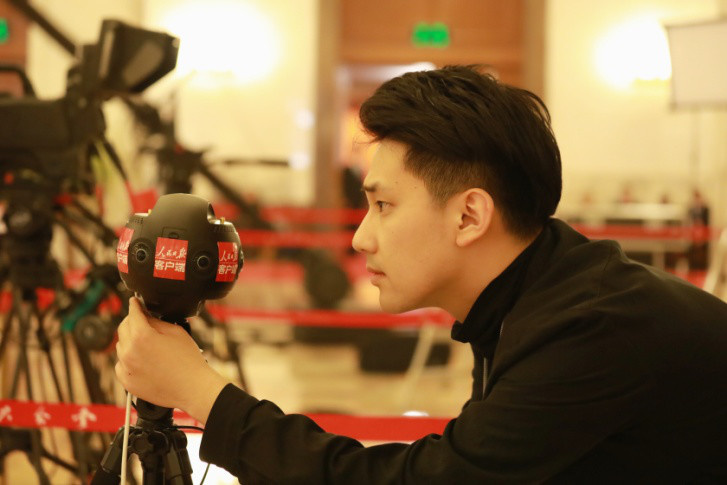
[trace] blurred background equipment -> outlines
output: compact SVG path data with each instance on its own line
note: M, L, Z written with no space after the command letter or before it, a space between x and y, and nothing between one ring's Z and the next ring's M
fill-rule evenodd
M153 152L159 168L159 176L158 181L166 194L175 193L192 193L192 181L194 175L199 175L209 182L228 204L232 204L235 210L235 225L241 229L277 231L275 225L263 217L259 206L248 200L222 177L211 170L206 160L204 151L193 151L186 148L176 137L174 118L166 122L158 109L140 99L126 99L127 104L144 131L147 142L142 142L141 151ZM348 293L351 287L347 274L338 262L326 250L289 247L280 249L277 255L278 259L294 261L302 265L305 273L305 286L313 308L337 308L339 303ZM270 165L287 166L289 162L282 160L229 159L222 162L228 167L235 165Z
M2 391L3 398L36 400L44 393L46 385L39 376L50 370L56 401L76 402L79 392L93 403L109 404L114 398L102 386L99 365L113 367L111 356L106 351L110 345L117 325L125 313L129 293L123 289L118 276L103 259L108 256L115 240L115 233L83 203L84 196L94 195L95 185L92 158L113 149L104 137L105 125L101 104L110 97L140 92L174 68L178 46L176 39L166 34L135 28L113 19L102 23L97 43L80 47L78 61L68 72L66 94L59 99L49 100L38 99L28 78L20 67L4 69L20 76L23 89L22 96L0 98L0 124L4 127L0 135L0 199L3 203L4 232L0 238L0 272L3 290L10 294L0 345L4 371L14 368L11 387ZM48 460L69 469L83 482L108 443L107 435L93 441L93 434L69 433L76 464L71 464L45 449L40 429L2 433L0 452L3 456L10 450L25 451L41 484L51 483L42 462ZM62 270L50 250L55 228L61 229L69 243L85 257L90 268L77 288L66 285ZM78 360L85 388L74 387L72 362ZM44 362L38 361L38 372L32 372L30 354L37 350L45 354ZM51 349L60 346L65 369L59 371ZM109 310L104 300L116 301L114 309ZM118 169L123 170L117 158L111 157ZM11 348L16 355L13 363Z

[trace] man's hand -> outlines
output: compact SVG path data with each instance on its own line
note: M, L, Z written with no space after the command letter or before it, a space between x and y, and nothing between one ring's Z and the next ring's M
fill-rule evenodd
M148 402L165 407L182 409L199 421L205 423L215 399L228 382L208 365L193 339L182 327L147 316L144 312L140 302L135 298L131 298L129 306L129 314L118 327L118 341L116 348L118 359L115 370L118 379L130 393Z

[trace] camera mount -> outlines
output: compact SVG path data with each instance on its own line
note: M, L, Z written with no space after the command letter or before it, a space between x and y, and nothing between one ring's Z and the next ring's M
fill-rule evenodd
M223 298L235 284L244 260L238 233L233 225L223 219L217 219L210 203L198 196L180 193L161 196L149 214L134 214L127 223L121 235L117 249L117 265L122 279L128 288L136 293L152 316L181 326L190 334L190 327L185 318L199 314L206 300ZM138 456L142 464L144 483L191 485L191 467L186 450L186 435L172 423L172 409L158 406L137 398L136 405L138 415L137 424L129 429L129 450ZM92 481L92 485L118 484L123 456L123 427L117 433Z

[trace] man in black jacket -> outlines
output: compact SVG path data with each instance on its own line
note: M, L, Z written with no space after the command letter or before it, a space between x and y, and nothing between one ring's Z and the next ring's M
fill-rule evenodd
M543 102L530 92L504 85L470 67L454 67L408 74L385 83L361 108L362 124L380 144L363 185L370 207L354 238L353 247L364 254L383 309L391 313L432 306L445 309L457 319L452 329L452 339L471 344L475 358L473 392L459 416L448 424L442 435L428 435L410 444L395 443L365 447L353 439L326 433L305 416L284 414L273 403L258 400L225 381L207 365L189 336L181 328L146 318L136 300L119 329L117 376L131 393L159 405L182 408L206 425L200 453L202 458L226 468L247 484L280 483L320 484L589 483L727 483L727 304L672 276L628 260L614 241L592 242L552 216L561 196L560 156Z

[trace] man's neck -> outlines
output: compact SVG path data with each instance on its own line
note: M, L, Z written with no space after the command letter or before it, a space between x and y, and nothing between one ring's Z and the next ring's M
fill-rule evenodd
M474 246L467 248L467 252L463 254L462 269L461 276L450 294L449 306L444 308L460 322L464 321L475 301L488 285L498 276L530 245L537 235L527 239L519 239L506 232L502 231L496 234L489 234Z

